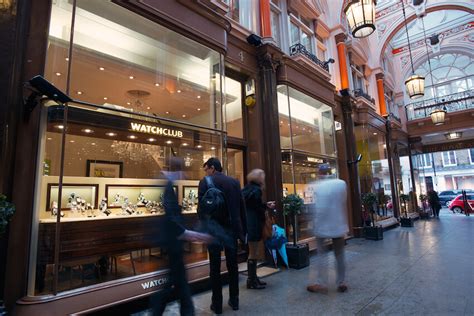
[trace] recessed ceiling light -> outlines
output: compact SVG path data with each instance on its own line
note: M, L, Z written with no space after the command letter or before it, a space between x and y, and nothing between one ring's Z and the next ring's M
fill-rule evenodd
M158 87L161 85L159 83L155 83L155 86Z
M90 144L93 146L95 146L97 144L93 142L93 143Z
M283 124L283 121L280 121L281 124Z
M181 90L177 90L177 93L181 93Z
M150 141L148 142L153 142L157 140L154 138L150 138L146 140Z
M374 131L373 135L377 135L376 131L375 133Z
M173 142L170 140L168 140L164 143L168 144L172 144Z
M137 136L133 135L126 136L130 139L137 139Z
M64 129L64 126L62 125L56 125L55 127L59 129Z
M147 110L150 110L151 108L152 107L147 107Z
M116 146L113 144L110 146L113 148Z
M196 97L199 99L202 97L199 95Z
M67 61L69 61L69 58L67 57L64 59Z
M99 70L104 71L106 69L103 67L99 67Z
M165 114L170 114L170 112L168 111L166 111Z
M77 91L78 96L79 95L82 95L84 93L81 91Z
M86 133L93 133L94 131L90 129L86 128L86 129L81 130Z
M48 137L47 140L52 140L52 138L50 137Z
M111 132L106 133L107 136L113 137L117 135L118 134Z
M59 72L54 73L57 75L55 76L61 76L61 73Z
M134 79L136 77L132 76L129 76L129 79Z
M198 148L202 148L204 146L200 145L195 146Z
M104 100L108 100L108 98L107 97L103 97Z
M186 115L184 114L181 116L184 118L186 118Z
M182 143L182 146L188 146L188 143Z
M199 108L197 108L197 111L201 111L201 109Z
M215 147L214 146L209 149L214 150L217 148Z
M127 102L127 105L131 105L131 102Z
M73 143L75 142L75 140L71 140L68 142Z

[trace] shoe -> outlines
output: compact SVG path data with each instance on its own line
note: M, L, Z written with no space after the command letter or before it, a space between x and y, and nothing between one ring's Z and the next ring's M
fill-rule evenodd
M307 286L307 291L315 293L327 294L328 292L328 288L325 286L318 284L313 284L315 285L311 285Z
M348 289L347 285L345 283L341 283L337 288L337 291L342 293L347 291Z
M239 310L239 306L238 299L229 299L228 301L228 305L235 311Z
M249 279L251 278L247 279L247 289L265 289L265 286L258 283L257 279Z
M257 282L259 285L266 286L267 284L267 283L263 281L261 281L261 279L257 277L256 280L257 278Z
M213 304L212 303L210 307L211 311L212 311L217 315L221 315L222 313L222 307L218 308Z

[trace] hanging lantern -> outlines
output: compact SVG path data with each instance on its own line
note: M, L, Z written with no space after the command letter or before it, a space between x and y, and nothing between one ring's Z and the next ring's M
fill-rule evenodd
M346 4L344 8L344 12L347 18L351 33L356 38L361 38L366 37L372 34L376 30L375 23L375 10L376 0L349 0Z
M447 112L445 108L441 108L443 109L436 109L432 111L430 115L433 123L435 125L441 125L445 123L445 117Z
M424 88L425 78L422 76L414 74L406 79L405 82L406 89L410 99L413 99L418 98L424 96Z

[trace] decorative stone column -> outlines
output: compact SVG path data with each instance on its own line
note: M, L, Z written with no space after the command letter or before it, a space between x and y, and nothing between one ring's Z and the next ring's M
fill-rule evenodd
M340 78L341 90L348 89L349 89L349 79L348 75L346 47L345 42L346 36L344 33L340 33L335 36L337 51L338 55L338 59L340 74Z
M390 116L388 116L385 123L386 127L386 144L387 158L389 170L389 174L392 199L392 204L394 217L399 218L400 216L399 205L398 200L399 202L398 186L396 183L397 180L395 175L393 159L395 159L392 150L392 144L391 140L392 130L390 123Z
M388 114L386 107L385 97L384 90L384 74L382 73L378 73L374 76L376 76L377 88L377 92L379 101L379 105L380 115L386 117Z

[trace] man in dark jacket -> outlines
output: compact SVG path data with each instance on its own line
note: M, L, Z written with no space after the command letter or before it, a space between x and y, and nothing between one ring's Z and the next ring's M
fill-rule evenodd
M220 162L217 158L209 158L203 166L206 176L211 177L214 186L222 192L225 198L228 213L224 215L229 217L229 227L223 227L231 237L231 244L227 243L223 245L215 244L208 246L210 265L210 275L212 290L212 300L211 309L217 314L221 314L223 301L220 269L221 265L221 252L224 248L226 258L226 262L229 278L229 299L228 303L234 311L239 309L238 265L237 262L237 240L239 239L245 243L246 239L245 211L240 188L240 184L237 180L227 176L222 173L222 166ZM199 184L198 195L199 202L201 200L208 189L206 179L202 179Z

